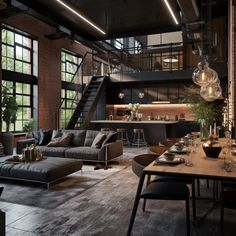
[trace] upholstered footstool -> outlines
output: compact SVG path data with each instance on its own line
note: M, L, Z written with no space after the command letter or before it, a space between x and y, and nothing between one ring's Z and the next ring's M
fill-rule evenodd
M27 162L16 162L8 161L9 157L1 158L0 167L0 178L14 179L34 182L45 183L48 189L50 184L68 175L78 171L82 169L83 164L82 160L56 157L47 157L41 161Z

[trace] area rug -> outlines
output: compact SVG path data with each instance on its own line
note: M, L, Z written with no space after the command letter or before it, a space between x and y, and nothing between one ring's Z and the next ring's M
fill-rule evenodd
M32 183L19 181L1 181L1 186L4 186L4 190L1 197L1 201L31 206L48 209L53 209L69 200L70 199L82 193L88 189L125 168L126 168L130 165L130 161L122 161L121 163L117 162L112 162L111 165L113 167L105 170L103 169L94 170L94 165L87 165L89 164L83 166L82 173L79 171L64 178L51 185L49 190L47 190L46 185L36 183Z

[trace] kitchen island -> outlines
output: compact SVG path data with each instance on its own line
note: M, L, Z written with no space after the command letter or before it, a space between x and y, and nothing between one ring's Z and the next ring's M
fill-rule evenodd
M94 120L90 122L90 128L92 129L99 130L102 128L110 128L111 130L115 130L118 128L126 128L128 132L129 140L132 141L133 133L133 129L144 129L145 137L148 144L149 145L156 145L161 141L166 140L166 138L176 137L176 131L177 125L179 121L169 120L170 121L160 120L151 120L137 121L117 120Z

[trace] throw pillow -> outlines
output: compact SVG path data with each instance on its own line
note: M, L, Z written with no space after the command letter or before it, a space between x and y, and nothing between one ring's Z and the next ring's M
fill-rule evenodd
M33 131L32 133L33 137L35 140L35 144L38 145L40 141L40 131Z
M54 132L50 129L48 130L44 130L43 132L43 136L42 145L46 145L50 142L52 137L52 132Z
M99 132L94 139L92 143L91 147L96 148L101 148L101 146L104 141L106 137L106 135L100 132Z
M116 141L118 136L118 133L116 132L109 132L106 138L102 144L102 146L108 143L111 143Z
M72 135L73 134L64 134L60 137L58 137L53 139L48 143L47 147L68 147L71 141Z
M61 137L63 134L61 130L53 130L51 139L58 138L56 137Z
M44 146L48 144L51 140L52 134L53 131L51 130L41 130L40 128L39 133L39 137L40 137L37 145L40 146Z

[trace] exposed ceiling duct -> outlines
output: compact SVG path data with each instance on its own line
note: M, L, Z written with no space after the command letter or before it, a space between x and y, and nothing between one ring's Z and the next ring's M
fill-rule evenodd
M183 32L187 40L195 42L202 40L200 39L202 38L200 33L201 29L201 22L199 22L200 15L199 10L197 4L195 0L177 0L179 6L181 10L182 16L182 22L184 25ZM195 48L199 48L199 45L195 45Z
M198 20L199 16L199 11L195 0L177 0L177 1L182 13L184 22L192 22Z

